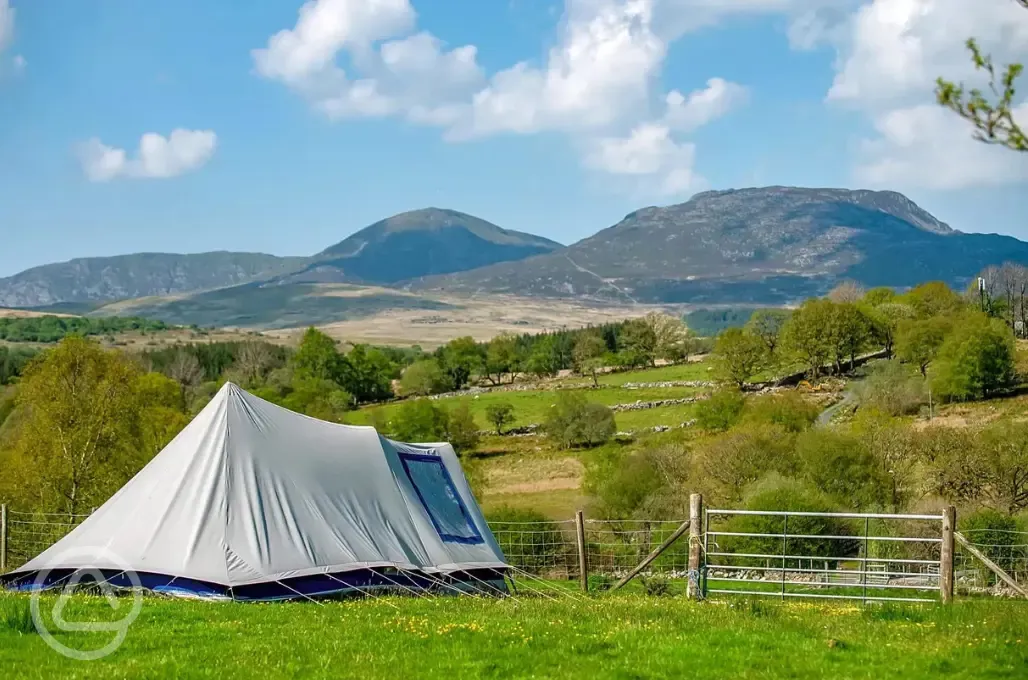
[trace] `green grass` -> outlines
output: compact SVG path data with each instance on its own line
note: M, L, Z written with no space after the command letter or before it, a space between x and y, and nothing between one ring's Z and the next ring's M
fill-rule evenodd
M558 391L530 390L526 391L496 392L439 399L438 404L451 408L461 402L466 402L480 427L484 429L492 427L486 418L486 409L491 403L508 402L514 406L515 426L544 423L552 405L556 403ZM701 390L694 388L662 388L630 389L612 387L583 391L588 400L610 406L615 404L689 397L698 394ZM381 411L389 421L403 404L401 402L369 407L347 414L346 423L356 425L370 424L371 411ZM621 417L629 414L621 412L618 416L618 423L621 428ZM680 420L666 424L678 424ZM665 424L661 421L653 424ZM647 418L640 418L640 423ZM633 422L634 416L628 419Z
M607 374L599 377L600 384L619 386L630 383L677 381L708 381L713 380L710 361L704 361L676 365Z
M265 678L301 677L310 678L729 678L1023 678L1028 667L1028 624L1023 603L995 601L963 601L949 607L867 607L801 602L782 603L739 599L692 603L682 598L609 595L579 600L385 599L325 603L221 604L148 599L118 652L101 661L79 662L57 655L35 633L0 625L0 667L5 678ZM102 598L76 597L63 611L66 621L103 621L112 610ZM105 645L112 633L58 633L57 639L67 646L91 650ZM44 597L42 611L50 611L54 601Z

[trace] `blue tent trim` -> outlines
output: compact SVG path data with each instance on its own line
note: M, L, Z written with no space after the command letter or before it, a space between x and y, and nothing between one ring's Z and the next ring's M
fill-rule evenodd
M503 569L477 569L430 575L420 572L400 571L393 569L360 569L325 575L314 575L235 587L160 574L141 572L134 574L136 581L146 590L165 595L205 599L262 602L360 595L365 589L396 594L452 594L456 591L492 595L507 595L510 591ZM12 573L0 577L0 581L9 591L32 592L59 589L73 577L77 569L56 569L49 572L41 582L37 583L40 572ZM132 588L136 585L127 573L110 570L100 570L103 580L114 588ZM90 579L83 578L79 583L81 587L88 587L96 572L89 570Z

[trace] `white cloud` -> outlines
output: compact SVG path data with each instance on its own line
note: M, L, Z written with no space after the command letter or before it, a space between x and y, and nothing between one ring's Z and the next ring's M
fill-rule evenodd
M470 45L450 49L428 32L417 32L415 11L408 0L311 0L301 7L295 27L273 34L265 47L251 52L258 74L286 85L308 99L317 110L332 118L400 116L414 123L442 128L446 140L468 140L501 133L530 134L548 131L564 132L582 152L585 167L614 175L645 174L654 186L681 193L697 183L692 170L695 147L674 137L696 129L742 104L747 97L744 87L711 77L705 89L685 95L676 90L665 96L658 93L657 84L673 33L657 23L656 16L685 18L703 15L705 23L732 12L778 9L811 0L566 0L556 42L539 66L523 61L487 77L477 62L477 49ZM625 168L650 168L648 173L626 172Z
M649 105L651 84L658 74L666 53L666 44L654 34L652 25L654 0L569 0L558 45L550 50L545 67L538 70L523 62L496 74L487 88L475 94L468 134L477 135L504 132L526 133L549 129L599 128L645 111Z
M845 32L834 37L839 53L836 75L827 97L829 101L850 106L868 114L879 136L863 142L855 176L861 181L879 185L949 189L1024 181L1026 164L1019 156L972 141L970 125L934 103L934 84L937 76L982 86L981 75L975 73L963 41L971 35L1000 63L1028 59L1028 11L1011 0L870 0L853 13ZM1028 109L1022 107L1018 115L1028 121Z
M93 138L78 146L77 155L86 176L90 181L105 182L119 177L142 178L170 178L198 169L210 160L216 148L216 134L212 131L176 129L166 138L159 134L147 133L141 137L136 159L130 159L125 150L105 145L98 138Z
M16 11L10 4L9 0L0 0L0 55L2 55L10 46L14 39L15 29L15 19ZM11 69L15 74L19 74L23 72L26 66L26 60L22 55L18 54L13 56L10 63ZM0 73L7 69L0 66Z
M450 125L459 115L453 108L456 100L467 99L484 81L484 75L477 63L477 49L471 45L448 50L441 40L426 32L409 35L416 25L416 15L408 0L311 0L302 6L295 28L281 31L270 38L266 47L251 51L257 72L264 77L284 83L304 96L319 110L333 118L405 115L414 122L438 125ZM360 75L354 79L338 64L340 57L348 57L351 71ZM377 45L381 40L404 37Z
M745 103L748 97L748 93L745 87L719 78L710 78L705 89L692 92L687 98L675 89L666 96L667 111L665 121L674 129L686 132L693 131L726 114L733 109Z
M952 190L976 185L1012 183L1028 180L1028 165L1020 155L996 146L984 144L973 138L971 125L936 104L923 104L918 106L889 110L873 121L879 137L862 142L861 157L855 175L861 182L877 187L894 187L915 186L939 190ZM1023 105L1014 112L1016 120L1028 122L1028 105Z
M645 123L636 127L625 137L606 137L595 140L593 148L585 157L585 166L613 175L632 176L636 177L636 189L645 193L669 196L694 192L706 185L705 181L694 172L695 145L691 143L679 143L674 140L667 125L659 123Z

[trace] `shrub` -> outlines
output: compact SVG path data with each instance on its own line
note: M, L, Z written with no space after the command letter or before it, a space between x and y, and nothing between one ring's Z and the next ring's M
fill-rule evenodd
M486 409L486 416L488 421L495 427L497 435L502 435L504 426L508 425L514 421L514 406L509 402L504 401L489 404Z
M799 436L796 443L796 450L802 476L820 491L838 500L842 506L851 509L884 507L890 500L891 480L878 457L874 456L861 439L848 433L826 430L811 430Z
M584 396L571 392L566 392L558 395L556 404L552 408L545 424L545 430L549 437L562 448L569 448L573 446L595 446L606 442L616 433L616 426L613 413L607 406L588 402Z
M413 363L404 371L400 381L400 391L405 396L425 396L445 392L450 386L448 378L439 364L435 359L424 359Z
M911 367L896 361L884 361L876 363L865 380L857 385L856 393L861 406L872 408L892 416L897 416L916 413L922 405L926 403L926 391L923 378Z
M640 577L640 582L643 587L645 593L650 596L664 596L669 594L670 590L670 580L661 576L649 576L647 577Z
M449 412L447 423L447 439L457 453L465 453L474 449L479 444L479 434L478 427L467 403L462 401Z
M397 411L390 426L391 431L398 439L408 442L437 442L444 441L448 435L449 415L445 409L428 399L415 399L403 403Z
M816 421L821 409L818 406L804 399L798 392L792 391L774 395L758 397L751 400L744 412L744 419L749 422L770 424L778 426L788 432L798 433L807 429Z
M1015 343L1012 332L1002 321L974 313L962 317L945 340L939 350L933 383L934 390L942 397L957 401L985 398L996 391L1009 386L1014 381L1014 365Z
M696 409L696 420L698 425L704 429L714 432L721 432L726 431L739 422L745 405L745 400L740 391L731 389L724 389L714 392L708 399L698 403Z
M787 520L789 535L824 536L854 536L853 541L823 538L790 538L785 547L787 554L814 557L849 557L857 554L859 543L849 522L833 517L790 516ZM836 510L832 502L817 490L797 480L771 474L747 490L743 506L748 510L810 512L832 512ZM783 540L779 537L722 537L719 542L725 551L757 554L780 555L783 550ZM780 516L740 515L728 522L729 531L756 534L781 534L786 527L786 519Z
M693 457L693 487L709 496L712 501L734 503L739 502L744 487L755 482L769 472L774 471L784 474L793 474L795 469L794 438L781 429L773 426L743 426L713 439L697 449Z
M537 511L505 506L486 512L486 520L507 561L521 569L536 574L543 573L565 564L564 557L572 548L558 528L548 518Z

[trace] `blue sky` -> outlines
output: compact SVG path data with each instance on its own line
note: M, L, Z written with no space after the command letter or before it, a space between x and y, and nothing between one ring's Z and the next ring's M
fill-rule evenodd
M144 251L191 252L222 249L310 255L387 215L426 206L449 207L568 243L592 234L643 205L680 203L699 190L775 184L900 190L955 228L1028 237L1028 158L971 142L967 127L932 103L934 76L971 77L961 43L971 33L1005 59L1028 57L1028 14L1011 0L559 0L316 0L125 2L121 0L0 0L0 277L53 260Z

